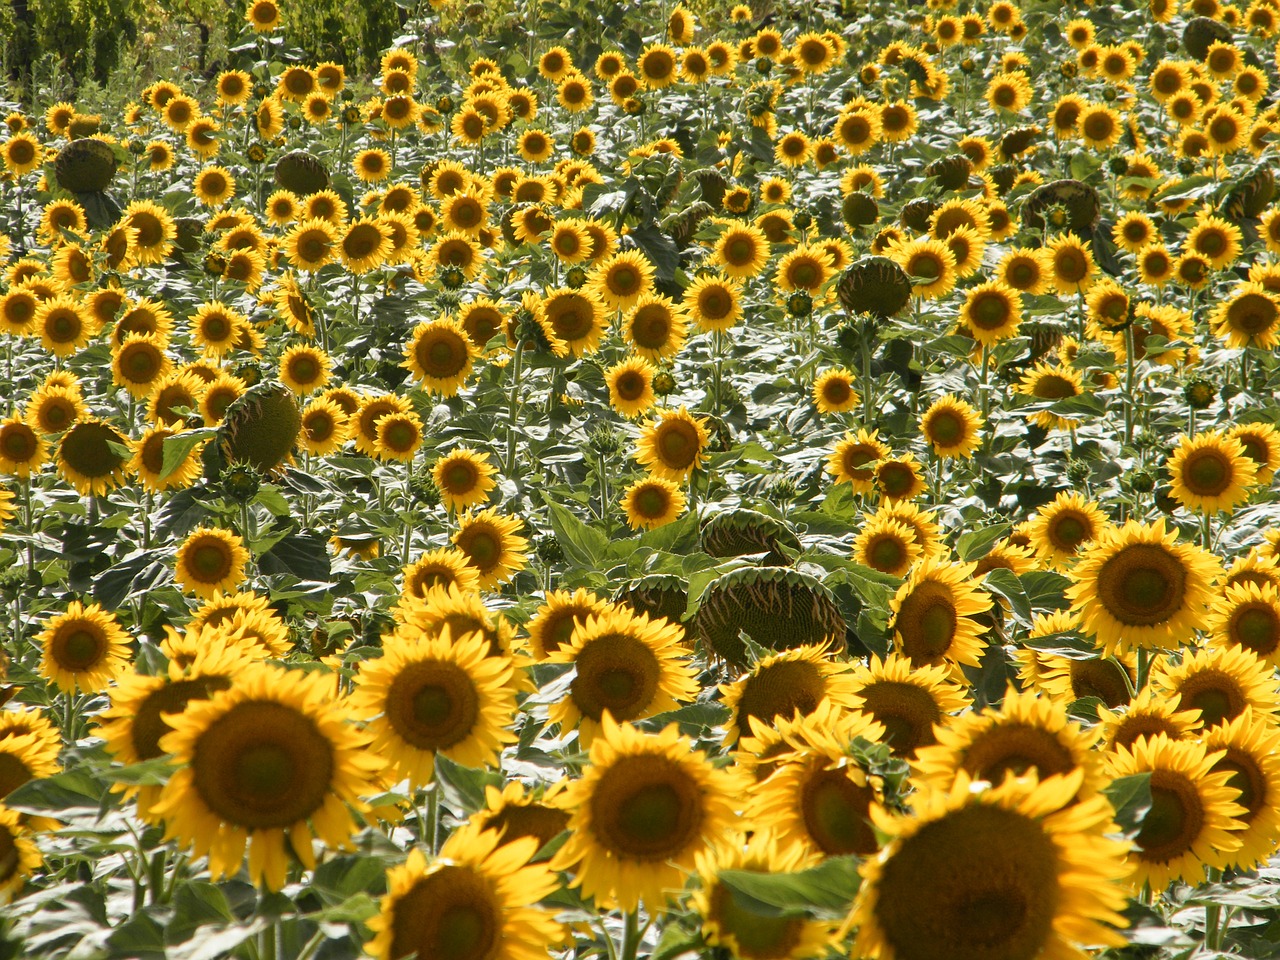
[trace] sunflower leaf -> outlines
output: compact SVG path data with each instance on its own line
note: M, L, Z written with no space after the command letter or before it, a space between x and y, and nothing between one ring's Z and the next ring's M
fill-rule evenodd
M762 916L783 916L813 913L835 916L845 916L859 888L858 858L854 856L830 857L817 867L793 873L765 873L741 870L722 870L717 877L732 893L737 904L744 909Z
M1116 812L1115 821L1126 839L1137 835L1142 826L1142 822L1152 806L1152 797L1150 785L1151 773L1139 773L1115 779L1102 790Z
M559 542L567 558L577 566L587 569L596 568L607 553L609 546L609 539L601 531L580 521L572 512L559 504L549 502L548 507L550 521Z
M159 475L160 480L166 479L183 465L191 451L200 444L217 435L217 428L202 428L183 432L165 438L162 443L162 463Z

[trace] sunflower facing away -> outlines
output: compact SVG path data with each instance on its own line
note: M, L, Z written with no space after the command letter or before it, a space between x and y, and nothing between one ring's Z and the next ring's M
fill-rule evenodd
M150 813L152 818L166 822L166 836L199 856L208 856L211 878L216 881L239 870L248 846L249 877L271 890L280 890L286 882L290 850L307 870L316 867L313 833L325 846L349 850L356 824L350 808L363 809L360 794L372 792L373 779L383 762L364 750L365 737L347 722L347 710L332 700L333 678L317 673L304 674L255 663L245 665L231 687L167 717L174 729L161 739L161 748L179 764Z
M551 861L552 869L574 873L573 884L603 909L635 910L642 899L650 911L663 911L668 891L681 889L699 854L720 842L736 823L735 807L740 802L742 779L730 768L716 769L703 752L694 749L673 724L652 735L604 716L600 735L591 746L588 768L561 795L560 806L571 813L569 839Z
M854 954L876 960L1030 960L1035 957L1084 960L1083 946L1123 946L1127 941L1111 927L1126 925L1119 912L1125 905L1125 844L1105 836L1113 831L1111 806L1099 795L1072 805L1080 784L1079 774L1042 781L1011 779L996 787L974 782L962 772L952 786L922 789L912 797L910 815L893 817L873 807L875 826L892 837L879 854L861 865L863 882L846 927L857 927Z

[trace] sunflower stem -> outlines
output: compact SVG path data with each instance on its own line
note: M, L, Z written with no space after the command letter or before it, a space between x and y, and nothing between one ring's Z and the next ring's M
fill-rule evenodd
M1134 424L1134 417L1136 402L1134 391L1135 367L1135 341L1133 328L1131 324L1125 327L1126 369L1125 390L1126 394L1125 411L1125 446L1131 445L1133 440Z
M1214 903L1206 904L1205 925L1205 947L1210 950L1217 950L1221 947L1222 936L1225 932L1225 925L1221 925L1221 905ZM1210 867L1207 872L1207 879L1209 884L1217 884L1221 879L1221 870Z
M1137 654L1137 673L1135 683L1135 694L1140 693L1145 688L1148 678L1150 670L1150 651L1144 647L1139 647Z
M512 362L512 378L508 401L508 416L505 471L508 478L515 478L516 424L520 402L519 390L525 341L521 338L517 341Z
M625 917L622 946L619 955L619 960L636 960L640 939L638 909L627 912Z
M433 856L438 852L439 805L439 783L434 780L426 787L427 803L426 817L427 839L430 851Z
M872 422L872 388L871 365L871 350L870 339L872 328L871 321L864 319L859 339L862 368L864 419L865 425L869 428Z

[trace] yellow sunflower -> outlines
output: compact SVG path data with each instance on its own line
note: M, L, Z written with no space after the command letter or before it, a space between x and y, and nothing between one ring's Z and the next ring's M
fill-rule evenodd
M467 556L453 547L428 551L403 569L402 598L424 598L432 588L447 588L452 586L463 592L473 592L479 590L479 574L469 563Z
M569 839L551 861L552 869L573 872L573 884L603 909L635 910L642 899L650 912L663 911L668 890L681 889L697 855L722 839L735 823L735 809L743 786L740 776L730 768L718 769L671 725L652 735L604 716L601 734L593 743L586 772L563 792L560 807L571 812Z
M873 515L854 539L852 546L852 558L856 562L891 576L905 577L923 553L914 529L899 521L886 516Z
M657 399L652 386L653 378L657 371L649 361L641 357L631 357L605 369L605 382L608 389L610 406L623 416L631 418L642 416L657 403Z
M104 496L125 481L129 464L128 439L111 424L97 418L87 417L77 421L63 434L56 451L58 474L83 496Z
M692 472L700 467L707 454L709 442L705 419L693 417L684 406L676 410L665 410L641 429L634 458L655 476L682 483Z
M879 740L888 743L895 756L910 758L919 750L937 742L937 731L950 722L950 716L972 704L963 688L949 679L951 671L947 666L913 666L908 658L893 651L884 661L874 654L868 664L855 666L850 677L852 709L876 721L885 731Z
M44 651L39 672L66 693L102 691L126 667L130 656L130 638L113 615L94 602L86 606L73 600L64 612L51 618L36 639Z
M1228 724L1219 725L1208 732L1204 739L1204 747L1207 753L1226 751L1213 765L1212 773L1229 772L1227 786L1237 789L1240 794L1236 801L1245 810L1234 818L1240 825L1234 832L1241 845L1230 864L1238 870L1249 871L1266 864L1280 842L1280 743L1280 736L1272 722L1246 711Z
M182 714L166 716L174 730L162 737L159 745L179 763L149 815L166 823L166 836L199 856L208 856L210 876L216 881L239 870L247 844L249 877L271 890L281 890L287 879L290 849L307 870L317 864L312 832L325 846L349 850L356 825L350 808L365 809L359 795L373 791L373 776L380 771L383 762L364 750L365 737L347 722L347 709L332 700L333 678L322 674L296 672L253 663L243 666L229 689L215 693L210 699L190 703Z
M1178 542L1176 531L1167 532L1162 518L1149 525L1130 520L1123 527L1107 530L1085 551L1070 575L1074 582L1066 594L1086 633L1093 634L1108 654L1142 648L1178 648L1197 629L1203 628L1212 585L1222 572L1216 557L1191 544Z
M525 526L519 517L503 516L494 509L488 509L477 513L464 514L458 521L458 528L452 539L453 545L468 557L468 561L477 571L481 588L487 589L507 582L526 565L528 540L517 532Z
M238 535L228 530L210 527L199 527L190 534L177 551L175 575L178 585L199 597L208 599L220 592L229 592L245 579L249 554Z
M1248 812L1235 801L1241 793L1229 784L1234 775L1229 769L1214 770L1216 764L1225 757L1225 750L1207 751L1204 743L1171 740L1163 734L1136 740L1131 747L1117 746L1111 758L1111 773L1115 778L1149 772L1152 805L1141 818L1137 835L1132 839L1129 854L1132 884L1137 889L1148 883L1153 891L1163 891L1171 881L1181 879L1193 884L1203 883L1205 867L1221 869L1231 862L1242 844L1238 834L1242 825L1238 818Z
M678 483L659 477L651 476L628 485L620 504L627 516L628 525L635 530L651 530L674 521L683 513L687 505L687 498Z
M722 332L731 328L742 317L741 291L736 283L714 275L708 275L697 279L685 289L682 301L687 314L699 328L712 332Z
M730 710L730 717L725 724L724 744L731 747L743 733L750 733L752 720L769 726L779 717L790 720L795 714L810 715L825 700L843 709L851 707L853 686L849 673L849 665L832 659L826 645L806 645L766 657L757 662L748 673L731 683L719 686L723 704Z
M638 355L650 360L668 359L678 354L685 340L687 325L687 316L683 306L662 295L649 294L639 298L633 308L624 314L622 329L624 340Z
M546 865L529 863L538 848L536 839L527 836L513 842L505 841L499 831L469 823L452 833L430 865L420 849L413 848L404 864L387 872L387 894L382 900L379 914L367 922L375 937L364 949L377 960L403 960L410 957L483 957L487 960L539 960L563 939L563 930L551 911L536 905L559 889L559 878Z
M428 392L445 396L455 396L470 375L478 352L460 323L451 317L444 316L434 320L424 320L417 325L404 349L405 360L401 365L409 370L421 381Z
M1152 670L1151 681L1157 690L1178 696L1184 709L1200 711L1200 722L1207 729L1232 721L1249 708L1258 717L1268 717L1280 712L1280 698L1277 694L1271 666L1247 648L1236 646L1227 648L1213 647L1197 651L1185 651L1182 660L1175 665L1163 660Z
M835 477L837 484L847 482L851 484L854 493L871 493L875 488L874 463L890 454L889 447L878 439L878 430L868 431L864 428L855 433L849 431L837 444L827 459L826 471Z
M547 655L547 662L572 664L576 672L567 694L548 708L551 721L559 723L564 734L575 728L584 747L589 746L600 733L606 713L618 722L639 720L675 709L679 702L693 700L699 689L696 672L689 661L690 654L682 627L663 618L654 618L620 607L591 616L573 630L568 641Z
M29 824L24 824L23 815L0 805L0 850L5 854L0 860L0 903L6 903L21 890L27 877L31 876L42 866L43 858L35 842L35 832Z
M1101 731L1101 744L1109 752L1113 752L1119 747L1131 747L1137 740L1162 735L1171 740L1194 739L1200 726L1198 709L1182 710L1180 698L1149 685L1137 694L1123 709L1113 710L1103 706L1098 706L1099 727Z
M44 437L24 420L16 415L0 422L0 471L24 479L30 477L33 471L37 471L48 461L48 444Z
M496 487L496 482L492 479L496 472L486 453L468 448L459 448L437 459L432 475L446 508L452 511L468 509L488 501L490 492Z
M1087 499L1079 492L1058 492L1053 502L1039 507L1028 528L1030 543L1042 561L1051 567L1062 568L1074 562L1079 552L1093 543L1110 528L1109 522L1097 503Z
M1280 588L1275 582L1242 582L1230 583L1228 574L1228 583L1221 598L1214 605L1206 625L1211 634L1210 643L1218 647L1240 647L1250 650L1261 660L1273 667L1280 665Z
M1002 340L1016 335L1021 322L1021 294L999 281L992 281L970 288L966 293L965 303L961 306L960 319L963 325L980 344L989 347Z
M879 854L861 865L862 884L846 926L858 929L853 951L872 960L911 960L918 957L1082 958L1084 945L1122 946L1128 941L1111 927L1127 925L1119 911L1126 906L1124 843L1106 836L1113 831L1112 808L1101 795L1072 805L1080 783L1078 775L1040 781L1011 779L996 787L974 782L963 772L952 786L922 790L912 796L909 815L891 816L875 806L872 813L876 826L890 838Z
M282 248L289 262L295 269L315 271L335 259L338 236L335 226L327 220L316 218L310 218L297 223L285 236Z
M815 379L813 389L814 402L819 412L825 414L846 412L856 409L862 400L854 388L856 376L844 367L825 371Z
M984 648L981 638L986 628L973 617L991 610L992 600L971 581L975 564L942 562L931 558L921 562L897 591L890 603L892 618L890 626L896 649L916 666L935 666L945 662L977 666Z
M511 686L512 659L488 656L489 644L480 632L455 634L447 624L436 637L394 635L385 639L381 658L362 661L349 702L353 712L364 719L372 741L370 747L392 767L392 779L408 778L414 788L432 782L435 755L440 754L463 766L482 767L495 763L504 745L517 739L510 729L515 718L515 693Z
M712 252L713 261L722 269L725 275L735 280L739 280L754 276L763 270L769 259L769 242L763 231L754 225L735 223L730 224L718 237Z
M1258 283L1248 282L1236 286L1227 298L1216 306L1210 318L1211 328L1216 336L1234 348L1243 349L1251 346L1268 351L1280 343L1280 302L1275 293Z
M981 444L981 432L985 422L977 410L966 401L954 394L946 394L933 402L920 419L920 429L926 441L937 456L944 458L957 457L970 458Z
M541 311L555 336L562 341L575 357L596 352L599 348L606 324L602 302L592 289L584 288L582 290L558 289L548 292L543 300Z
M1248 498L1256 481L1256 464L1245 453L1239 441L1216 430L1189 437L1184 434L1166 466L1171 478L1171 496L1190 510L1205 513L1229 512Z
M183 489L192 485L200 476L203 470L201 454L206 441L201 441L187 451L179 461L170 465L170 469L166 474L164 467L164 449L166 441L180 435L183 431L162 427L151 427L146 430L140 438L132 443L133 456L129 463L129 471L137 475L145 489L157 493L172 489Z

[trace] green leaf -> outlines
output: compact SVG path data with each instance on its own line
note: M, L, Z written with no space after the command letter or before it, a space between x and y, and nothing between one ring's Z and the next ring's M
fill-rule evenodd
M331 574L327 540L318 535L306 533L294 533L284 537L259 558L259 569L266 574L280 573L293 575L304 581L327 581Z
M1031 604L1024 587L1016 574L1006 568L994 568L986 574L984 585L1004 598L1010 605L1016 615L1025 622L1031 619Z
M503 787L504 780L502 776L492 771L471 768L460 765L438 754L435 760L435 771L447 798L464 812L469 814L482 808L485 803L485 786Z
M176 767L167 757L159 757L146 761L121 767L108 767L102 771L103 777L110 782L136 786L145 785L156 786L165 784Z
M592 570L597 567L608 552L609 540L602 532L580 521L571 511L557 503L548 503L548 509L550 522L566 558L579 567Z
M652 530L644 532L639 539L640 544L658 551L677 554L686 554L696 548L699 529L699 519L696 512L688 512L677 520Z
M654 226L642 226L631 229L629 235L654 266L658 279L669 283L675 281L675 272L679 265L679 250L674 240Z
M1137 835L1142 825L1143 820L1152 807L1152 796L1150 786L1151 774L1147 772L1122 777L1112 781L1102 790L1116 812L1115 819L1125 838L1131 838Z
M195 447L215 436L217 432L217 428L203 428L184 432L165 438L162 443L162 464L159 477L162 481L172 475L184 462Z
M139 594L149 592L169 577L168 567L162 560L162 551L154 550L135 553L115 563L94 579L92 590L95 599L107 609L117 609L128 599Z
M673 960L686 954L702 952L705 948L704 939L696 932L691 932L677 923L669 923L663 929L662 934L649 960Z
M16 788L5 797L5 806L18 811L46 815L54 811L61 818L98 815L106 790L105 784L90 774L84 767L69 770L51 777L29 781Z
M107 940L114 956L136 958L140 960L152 957L162 960L166 957L164 932L162 927L152 917L140 912L116 927Z
M764 916L796 915L802 913L820 913L830 916L846 915L859 888L858 858L854 856L830 857L820 865L811 869L794 873L767 873L739 870L721 871L718 875L719 881L729 888L739 906L751 912Z
M962 561L968 562L986 555L994 544L1008 533L1011 525L1007 523L1002 523L993 526L987 527L961 535L956 541L956 552Z

